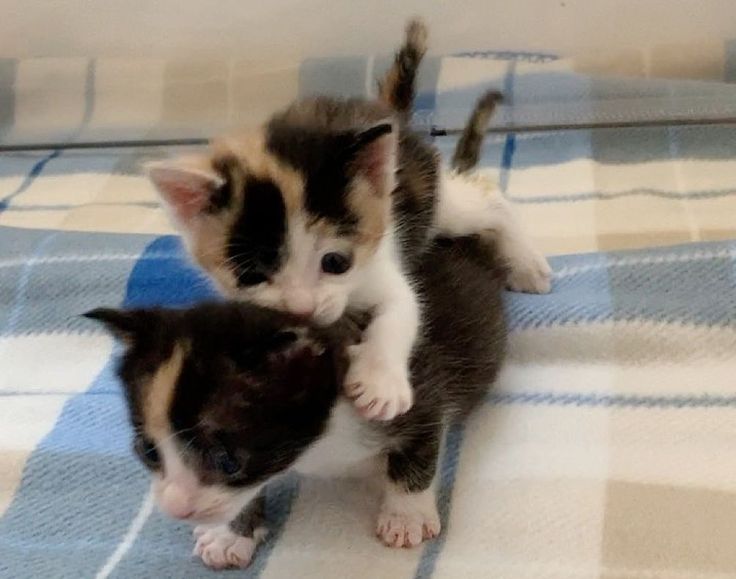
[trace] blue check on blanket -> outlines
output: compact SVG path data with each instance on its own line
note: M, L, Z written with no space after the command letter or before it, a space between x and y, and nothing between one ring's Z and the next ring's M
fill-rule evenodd
M386 550L371 534L378 499L359 482L288 477L267 493L267 512L272 532L249 568L232 576L274 578L627 578L717 579L736 576L736 226L736 126L671 126L489 135L479 172L514 202L529 231L550 258L555 272L551 295L506 295L512 333L508 360L497 385L472 420L449 433L441 463L439 496L444 534L414 550ZM207 280L189 265L140 169L141 161L172 153L158 148L20 151L0 155L0 578L174 578L218 576L190 557L193 543L189 527L162 517L152 504L146 472L132 454L124 401L114 374L115 344L80 314L96 306L186 305L215 295ZM430 112L453 99L447 84L467 82L457 70L476 70L475 61L462 66L452 59L453 75L440 65L424 105ZM296 86L328 82L306 66ZM448 135L435 140L447 159L455 141ZM79 119L93 125L96 117L93 103Z

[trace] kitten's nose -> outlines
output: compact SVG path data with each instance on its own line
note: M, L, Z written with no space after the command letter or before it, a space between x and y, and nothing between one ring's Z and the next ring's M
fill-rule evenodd
M315 311L316 306L314 298L309 291L298 289L292 289L284 292L283 298L285 307L288 312L303 318L311 318Z
M164 513L174 518L181 519L186 519L191 517L195 511L190 494L176 484L168 484L160 496L159 501L159 505Z

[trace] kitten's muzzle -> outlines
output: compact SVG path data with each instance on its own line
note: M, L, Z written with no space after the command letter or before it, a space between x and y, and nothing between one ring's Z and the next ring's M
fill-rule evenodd
M308 320L314 315L316 308L316 301L314 295L310 292L306 290L294 288L290 288L284 291L283 296L284 309L288 312L301 319Z
M159 506L164 513L173 518L184 520L192 518L195 515L196 511L191 494L174 484L167 484L158 497L158 502Z

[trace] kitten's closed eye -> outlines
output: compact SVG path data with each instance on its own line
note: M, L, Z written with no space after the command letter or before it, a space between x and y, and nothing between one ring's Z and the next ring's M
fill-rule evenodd
M161 463L160 455L154 443L143 436L137 436L134 442L134 449L136 453L144 463L147 466L152 469L156 469L160 467Z
M238 281L238 285L242 287L259 285L268 281L268 277L264 274L257 271L242 271L237 274Z
M213 449L209 453L209 460L212 467L219 472L228 477L233 477L242 473L244 469L243 461L240 460L223 447Z

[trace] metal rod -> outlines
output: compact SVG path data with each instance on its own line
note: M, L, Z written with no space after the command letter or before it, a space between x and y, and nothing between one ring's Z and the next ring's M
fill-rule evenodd
M93 141L87 141L60 143L47 143L11 144L4 145L0 144L0 153L5 152L21 152L58 149L63 150L88 149L131 148L152 147L168 147L202 145L207 144L210 139L204 138L183 138L181 139L161 139L139 140Z
M638 128L673 126L690 126L729 125L736 124L736 117L726 117L717 119L705 118L681 119L662 119L643 121L628 121L610 122L566 124L523 125L514 127L491 127L485 132L499 134L512 133L567 131L595 129ZM433 126L429 134L433 136L442 136L453 135L462 133L463 128L444 129Z
M527 125L488 128L487 133L494 134L539 132L568 131L598 129L633 128L661 127L666 126L689 126L736 125L736 117L726 117L722 118L662 119L644 121L631 121L596 123L562 124ZM198 146L207 144L208 139L203 137L193 138L136 140L90 141L59 143L50 142L42 143L12 144L0 144L0 153L7 152L28 152L44 150L70 150L159 147ZM432 136L446 136L460 134L463 128L442 128L433 126L428 133Z

